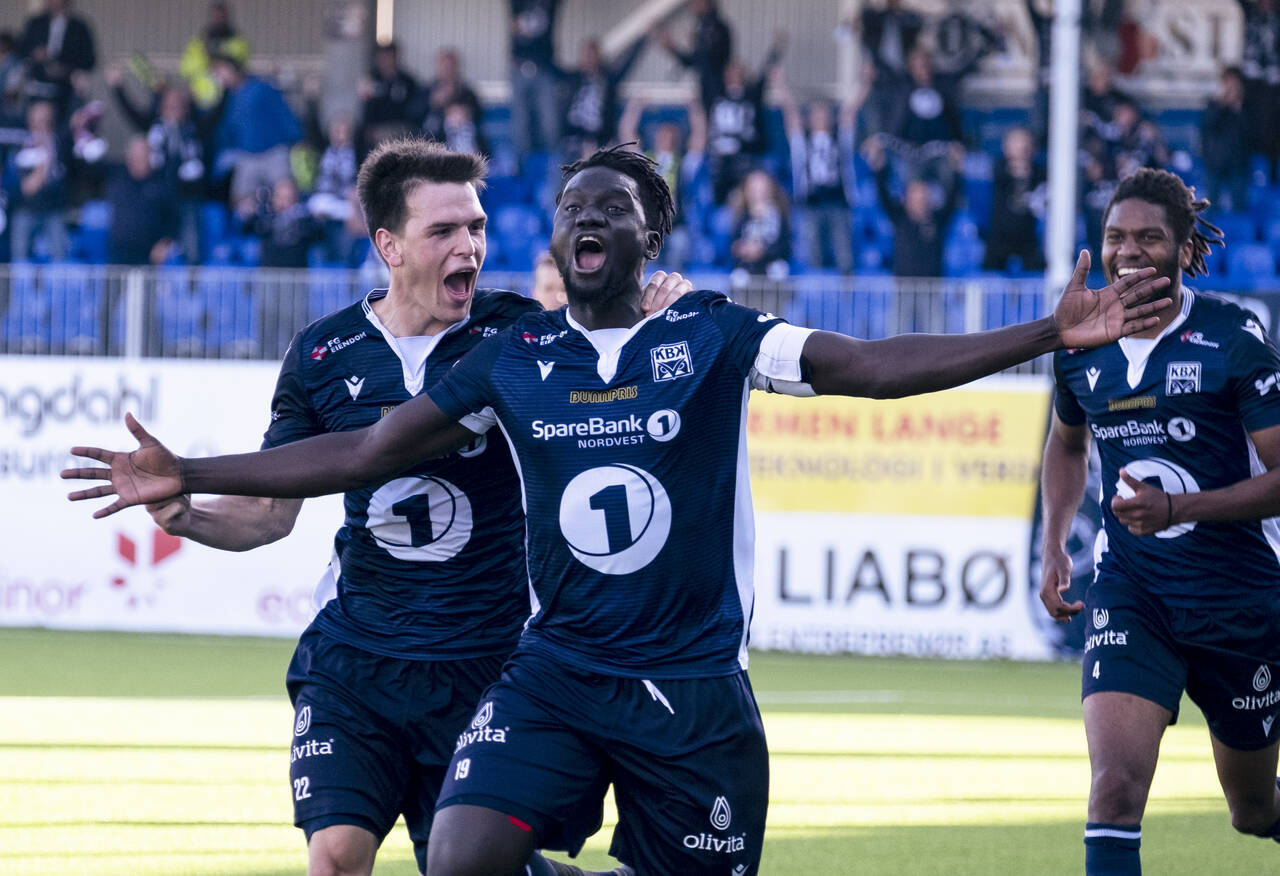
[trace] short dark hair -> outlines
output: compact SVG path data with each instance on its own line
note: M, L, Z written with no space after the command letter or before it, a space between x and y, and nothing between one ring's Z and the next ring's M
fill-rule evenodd
M357 178L357 193L368 231L372 236L380 227L399 234L408 218L406 199L419 183L470 183L479 191L484 188L488 167L487 160L479 154L454 151L439 143L418 137L403 137L386 141L374 148L361 164Z
M664 241L671 230L675 212L673 197L666 181L658 171L656 163L648 157L629 148L631 143L598 150L588 157L562 167L563 175L560 190L556 196L556 204L560 201L565 186L573 176L585 169L598 166L609 168L633 179L637 184L648 230L657 231Z
M1205 259L1212 245L1225 246L1222 230L1204 219L1201 214L1211 203L1206 199L1196 199L1194 189L1188 186L1174 173L1161 169L1141 168L1133 174L1120 181L1102 217L1104 229L1113 206L1122 201L1135 198L1163 207L1176 243L1180 247L1190 239L1193 243L1192 259L1186 273L1192 277L1208 274Z

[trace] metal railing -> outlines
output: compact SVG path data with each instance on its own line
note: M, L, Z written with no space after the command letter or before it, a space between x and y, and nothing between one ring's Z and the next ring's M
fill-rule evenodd
M353 302L383 282L376 272L331 269L285 270L233 267L184 267L130 268L109 266L0 264L0 353L92 356L279 359L294 333L309 322ZM725 290L741 303L781 316L796 324L873 339L903 332L972 332L1040 317L1048 312L1046 291L1041 280L992 278L904 279L882 276L800 276L777 282L759 278L733 289L728 274L692 275L695 287ZM529 274L484 272L482 286L513 289L528 295ZM1044 371L1044 361L1021 367L1023 371Z

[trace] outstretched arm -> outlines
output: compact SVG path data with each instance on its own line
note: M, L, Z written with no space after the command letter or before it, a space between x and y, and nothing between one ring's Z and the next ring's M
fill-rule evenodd
M982 332L955 335L907 334L870 342L828 332L813 332L805 342L802 358L808 382L817 393L877 398L894 398L952 388L1061 348L1100 346L1157 325L1155 313L1171 304L1170 299L1149 300L1170 282L1150 268L1129 275L1102 289L1092 290L1084 285L1089 269L1089 253L1082 251L1074 274L1052 315L1039 320Z
M148 433L131 415L126 415L126 425L140 444L137 450L126 452L86 447L72 447L72 454L105 463L107 468L88 467L63 470L63 479L106 480L110 483L69 494L72 501L116 495L116 502L93 513L95 518L105 517L132 505L160 502L185 493L208 493L283 498L297 498L342 492L386 479L423 460L444 454L472 439L474 434L448 416L424 393L399 406L373 426L360 430L325 434L259 452L208 458L178 458Z
M1256 520L1280 516L1280 425L1251 432L1249 436L1268 471L1225 487L1201 492L1174 494L1134 478L1123 468L1120 472L1121 479L1134 491L1130 497L1124 498L1117 494L1112 500L1111 507L1118 521L1136 535L1142 536L1154 534L1179 523L1206 521Z
M1043 518L1042 563L1040 598L1050 616L1059 621L1066 622L1083 608L1083 602L1066 603L1062 595L1070 587L1072 575L1072 561L1066 547L1072 521L1081 503L1088 476L1089 442L1088 432L1083 425L1071 426L1064 423L1054 411L1042 460L1041 483Z
M189 496L183 495L167 501L146 504L146 509L156 524L167 534L186 538L220 550L247 551L279 540L291 533L303 503L302 499L280 499L239 496L215 496L194 500Z

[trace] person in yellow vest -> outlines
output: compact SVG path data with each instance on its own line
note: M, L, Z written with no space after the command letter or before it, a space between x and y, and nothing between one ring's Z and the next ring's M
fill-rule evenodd
M216 105L221 96L223 87L212 74L212 59L216 56L234 58L242 68L247 65L250 49L247 39L238 32L232 20L229 5L221 0L213 0L209 6L207 23L202 31L191 38L187 44L180 59L179 72L189 85L193 100L200 108L207 109Z

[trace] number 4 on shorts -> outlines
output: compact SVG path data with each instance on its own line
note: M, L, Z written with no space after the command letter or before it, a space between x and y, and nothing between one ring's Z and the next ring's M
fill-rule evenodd
M1099 661L1095 661L1092 672L1092 677L1095 679L1099 678L1100 674L1100 659Z

